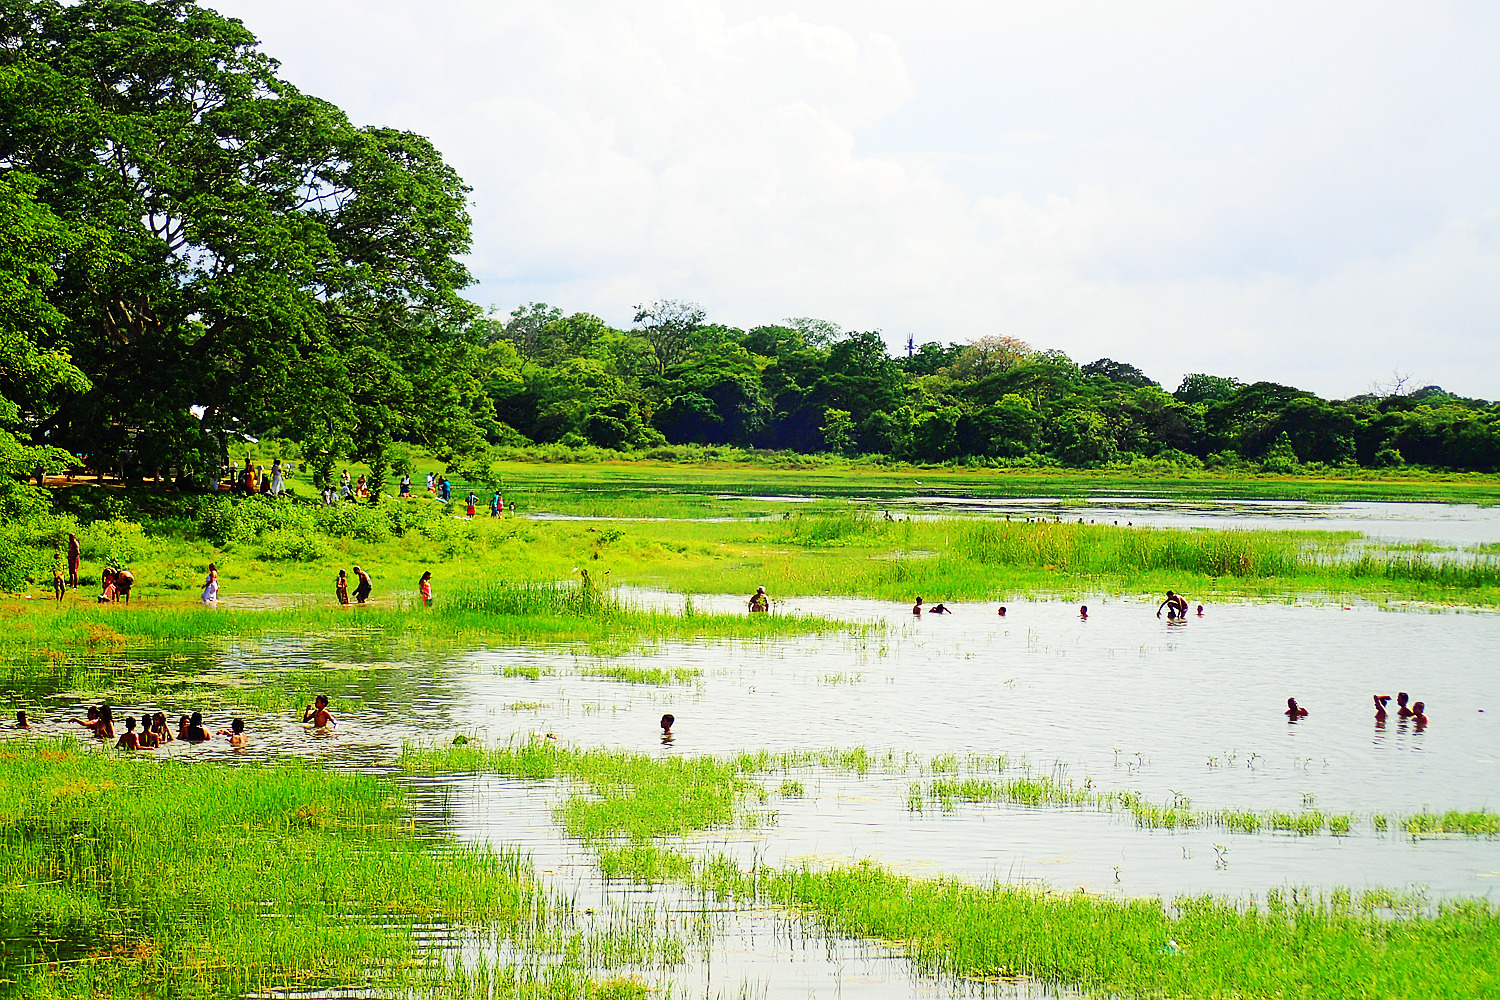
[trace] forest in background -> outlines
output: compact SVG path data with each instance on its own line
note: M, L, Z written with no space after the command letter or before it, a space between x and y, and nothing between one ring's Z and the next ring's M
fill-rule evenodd
M670 457L680 445L874 457L895 462L1081 468L1122 465L1289 473L1306 469L1419 467L1486 472L1500 470L1500 405L1428 388L1331 400L1285 385L1194 373L1169 392L1128 362L1104 358L1085 363L1001 334L965 343L915 342L893 356L881 331L846 331L831 321L800 318L740 329L713 322L695 303L664 300L637 305L630 329L539 302L487 314L459 294L472 280L462 261L471 244L466 186L427 139L407 132L352 124L341 110L288 84L245 26L185 0L0 0L0 462L11 475L84 466L134 479L162 474L195 488L249 439L288 441L319 483L346 461L368 465L379 485L411 446L462 469L483 469L501 449L606 449Z

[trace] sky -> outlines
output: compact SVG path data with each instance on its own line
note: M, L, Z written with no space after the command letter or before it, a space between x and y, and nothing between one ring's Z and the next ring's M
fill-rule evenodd
M472 187L474 302L503 312L535 300L629 327L637 304L664 297L701 303L710 320L744 328L805 315L884 334L892 347L1006 334L1087 362L1104 356L1134 364L1171 390L1190 371L1280 382L1334 397L1436 384L1463 395L1500 399L1500 4L1440 2L1183 2L779 0L202 0L247 24L293 85L341 106L354 121L426 134Z

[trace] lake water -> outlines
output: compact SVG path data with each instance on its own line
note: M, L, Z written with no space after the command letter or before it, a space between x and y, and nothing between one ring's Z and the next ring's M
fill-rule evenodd
M1143 496L1128 496L992 498L933 494L872 498L847 498L876 510L890 510L894 515L923 517L975 515L1054 519L1138 526L1256 530L1352 531L1383 542L1425 543L1458 548L1500 544L1500 506L1432 503L1360 502L1323 503L1299 500L1185 499ZM752 498L767 503L805 504L816 497L762 496Z
M867 859L912 874L1037 884L1122 896L1210 894L1243 899L1283 887L1414 889L1432 898L1475 897L1500 902L1500 838L1411 837L1396 830L1399 817L1422 811L1500 810L1500 613L1299 601L1211 604L1184 622L1166 622L1144 601L1092 597L1086 621L1072 602L1014 602L1003 619L992 605L953 605L954 615L914 617L907 606L858 599L796 599L776 607L880 626L868 633L757 642L668 643L609 660L609 666L687 667L701 672L692 684L638 685L585 674L600 663L566 648L500 648L398 661L332 636L216 644L205 656L210 675L318 666L368 668L368 676L328 690L342 725L333 739L314 739L289 717L246 717L254 741L247 758L309 753L351 766L380 766L396 758L403 741L450 742L457 733L500 741L551 732L565 745L688 755L863 748L873 761L865 774L809 766L766 775L768 825L694 835L676 846L691 853L731 852L745 862L824 865ZM651 911L675 929L696 928L686 964L647 974L679 996L1054 996L1041 985L943 983L915 973L898 953L871 943L832 939L775 910L722 906L670 887L647 888L602 882L588 854L559 831L550 812L571 789L493 777L407 780L420 816L457 836L523 847L553 887L601 913ZM992 803L944 805L926 795L932 762L953 754L959 776L1001 779L1031 773L1102 791L1140 792L1150 803L1190 802L1192 810L1351 814L1350 836L1234 832L1211 824L1185 830L1145 830L1124 810ZM1311 513L1298 526L1391 529L1388 538L1424 537L1460 546L1500 539L1491 510L1345 504ZM1182 525L1208 513L1131 504L1055 507L1035 500L1009 510ZM1426 703L1430 725L1374 721L1371 694L1402 690ZM1301 515L1240 505L1210 519L1215 526L1288 526ZM45 699L43 732L85 708L74 694L54 690ZM698 610L743 612L744 596L694 596ZM637 591L626 598L642 605L681 606L676 595ZM195 748L173 743L165 755L228 756L216 743ZM663 745L656 722L664 711L677 716L674 742ZM1281 714L1290 695L1311 711L1295 724ZM802 794L780 794L783 778L799 782ZM120 705L117 717L159 706ZM1375 814L1391 818L1388 832L1375 831ZM172 718L194 706L162 705Z

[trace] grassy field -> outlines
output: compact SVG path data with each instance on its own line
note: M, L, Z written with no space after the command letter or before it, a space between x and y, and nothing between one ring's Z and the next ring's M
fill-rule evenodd
M1208 597L1315 595L1489 606L1500 604L1500 558L1493 553L1455 553L1407 547L1350 547L1359 537L1349 533L1183 529L1015 521L974 517L886 520L867 505L832 502L769 519L690 520L694 497L673 494L641 501L672 519L603 521L466 518L428 498L333 510L256 498L237 505L224 502L192 524L173 517L93 521L80 526L85 580L96 588L101 564L128 565L137 579L133 601L146 605L194 606L208 562L218 564L222 602L228 606L333 606L335 573L360 565L373 576L375 607L394 611L412 603L420 574L429 570L440 602L491 583L549 583L588 574L596 588L630 584L688 593L749 593L764 584L775 598L828 594L895 600L999 601L1020 596L1159 593L1167 588ZM20 603L55 605L39 585L23 600L0 601L0 614L15 613ZM70 591L63 606L90 602L97 590Z

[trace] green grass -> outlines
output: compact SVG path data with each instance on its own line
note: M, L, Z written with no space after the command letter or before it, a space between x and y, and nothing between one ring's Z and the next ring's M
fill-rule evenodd
M923 971L979 980L1027 979L1076 987L1097 995L1156 997L1483 997L1500 988L1494 956L1500 948L1500 915L1485 901L1454 902L1435 907L1377 890L1355 899L1349 892L1269 894L1263 902L1200 898L1127 900L1001 884L980 885L896 875L870 863L827 869L742 868L724 855L694 856L661 845L660 838L734 825L743 800L755 797L755 775L821 758L833 766L856 761L848 752L817 752L804 755L750 754L724 760L573 750L534 742L492 747L408 748L402 763L411 772L492 771L534 778L570 778L582 788L559 809L566 829L593 846L605 877L685 883L721 898L786 907L841 935L882 939L903 950ZM1055 779L1031 779L985 784L941 777L929 787L954 798L1075 804L1074 792ZM1308 814L1256 818L1257 823L1305 832L1326 826L1339 834L1345 818Z
M336 666L339 660L381 658L394 661L489 645L574 645L603 657L666 641L762 641L796 635L870 631L874 626L848 624L808 615L683 614L634 608L613 597L567 583L519 584L475 588L441 598L432 609L406 604L360 608L308 605L262 610L168 606L123 607L76 604L23 608L0 606L0 691L22 708L53 690L74 690L99 698L205 702L201 707L271 711L300 707L311 687L338 686L357 699L373 686L367 683L377 666ZM328 664L299 670L226 673L217 665L226 646L252 646L291 637L308 650L308 658ZM596 666L583 670L633 683L690 683L700 674L692 668L623 668ZM512 666L505 675L540 677L541 667Z
M232 766L159 760L92 750L68 740L9 742L0 749L0 930L20 937L21 954L0 955L0 994L9 980L19 996L217 996L293 987L313 990L355 985L465 996L473 982L430 960L418 946L420 926L481 927L537 957L566 954L582 942L564 906L546 898L520 857L429 835L419 837L399 788L387 779L299 763ZM529 979L543 995L588 995L590 972L576 963L548 960L533 967L489 970L515 984Z
M698 866L695 883L722 896L780 905L811 916L837 934L883 939L904 950L921 970L981 981L1023 979L1070 985L1095 995L1142 997L1330 998L1366 997L1465 998L1490 996L1500 988L1500 915L1484 900L1443 904L1430 916L1410 914L1393 919L1378 912L1387 900L1385 893L1358 899L1342 892L1290 902L1274 893L1260 907L1205 897L1176 899L1169 908L1156 899L1123 900L1000 884L978 885L897 875L869 863L827 870L742 869L721 856Z
M663 685L692 683L703 676L699 668L675 667L664 668L652 667L640 667L618 664L609 664L583 667L579 669L580 676L608 678L626 683Z
M812 506L718 497L707 492L719 479L692 468L656 487L633 479L649 466L621 470L622 480L588 481L590 467L540 468L532 510L573 511L586 502L608 517L651 516L662 520L597 522L452 517L452 509L424 499L323 511L261 501L215 506L204 524L151 513L163 498L134 492L109 508L114 520L90 523L84 531L84 576L96 581L100 562L118 558L135 571L137 599L148 606L193 604L208 561L217 561L226 605L274 594L283 602L325 608L332 604L334 572L357 563L374 573L377 609L410 604L421 572L431 570L441 607L517 618L577 610L561 593L522 593L528 583L549 587L587 568L607 601L606 580L693 593L751 592L763 583L775 599L827 593L909 601L919 591L932 600L989 602L1019 595L1156 592L1167 587L1201 596L1267 596L1301 593L1486 605L1500 604L1500 559L1483 552L1475 559L1383 547L1347 555L1353 535L1301 532L1184 530L1019 522L983 517L885 521L876 506L840 501L844 494L882 495L865 473L813 474L797 489L793 480L740 483L745 490L816 493L825 498ZM891 482L916 492L971 489L979 495L1023 495L1027 487L1065 496L1068 483L1085 492L1115 482L1082 475L1049 477L957 476L935 483L902 473ZM1466 480L1412 480L1452 501L1500 496L1500 477ZM770 509L791 516L765 521L737 519L722 523L683 520L708 514L764 515ZM479 582L499 580L513 590L511 603L496 602ZM316 541L317 553L282 551L286 534ZM1252 495L1267 496L1276 479L1241 483ZM55 609L50 601L33 602L27 613L41 616ZM91 601L93 592L71 592L64 607ZM1132 481L1171 494L1181 484ZM55 545L58 528L37 543ZM1396 482L1390 499L1407 487ZM46 595L40 580L32 596Z
M1500 814L1484 811L1461 812L1449 811L1441 814L1423 813L1403 818L1399 822L1400 829L1415 836L1437 835L1441 834L1454 835L1495 837L1500 834Z

